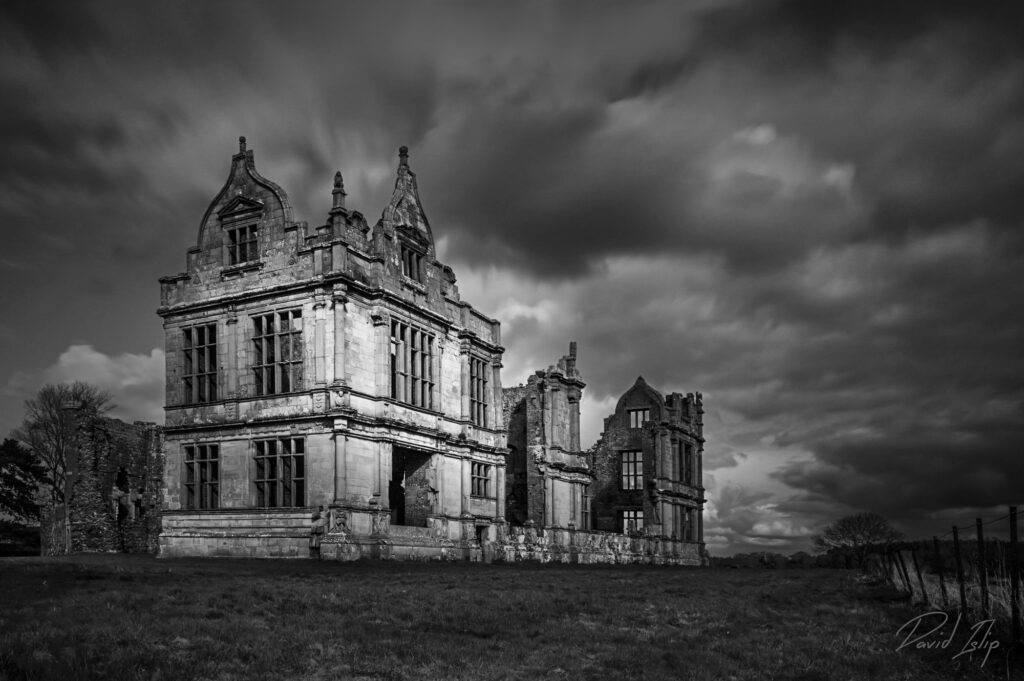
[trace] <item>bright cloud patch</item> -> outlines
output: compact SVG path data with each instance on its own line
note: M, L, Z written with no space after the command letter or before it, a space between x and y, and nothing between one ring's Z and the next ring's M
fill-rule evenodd
M8 382L4 390L6 395L29 399L43 384L82 381L110 393L114 407L110 415L129 421L139 420L163 423L164 379L165 367L164 352L156 347L149 355L128 353L111 356L96 350L90 345L72 345L59 356L56 362L38 373L17 372Z

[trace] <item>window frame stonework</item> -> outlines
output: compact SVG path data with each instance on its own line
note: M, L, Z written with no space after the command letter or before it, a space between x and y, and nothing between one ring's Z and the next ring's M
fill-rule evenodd
M184 491L184 508L190 510L210 510L219 508L219 443L194 443L183 445L183 462L184 472L182 484Z
M304 367L304 353L302 312L301 307L262 313L253 316L253 348L252 365L254 384L253 390L256 396L271 396L303 391Z
M620 452L620 465L619 486L620 490L643 490L643 454L642 450L625 450Z
M639 408L635 409L628 409L627 412L630 423L630 428L634 429L641 428L645 422L650 421L650 408Z
M423 284L423 262L425 255L421 250L404 241L400 241L400 248L401 270L403 276L417 283Z
M224 228L227 235L227 266L234 266L259 261L259 228L257 223L248 223Z
M496 498L492 493L491 477L493 465L475 461L471 463L471 496L485 498Z
M182 352L182 384L183 398L182 403L186 405L203 404L217 401L218 374L217 347L217 323L203 323L182 328L183 345Z
M470 381L470 421L477 426L484 428L488 427L488 376L489 362L482 358L470 355L469 359Z
M253 478L254 506L258 508L283 508L302 507L306 505L306 481L305 438L288 436L282 437L256 439L253 443Z
M619 520L621 529L621 533L625 534L629 532L628 524L631 520L635 523L633 531L640 532L644 526L644 514L642 509L624 509L619 511Z
M390 388L389 394L391 398L401 403L422 409L433 410L435 386L434 371L434 353L436 345L436 339L434 334L418 326L393 317L390 321L389 354Z

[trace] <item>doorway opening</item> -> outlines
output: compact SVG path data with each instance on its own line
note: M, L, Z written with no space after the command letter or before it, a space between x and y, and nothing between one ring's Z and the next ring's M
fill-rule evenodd
M389 484L389 502L391 510L391 524L409 526L426 527L428 518L432 510L430 488L427 475L431 455L413 450L395 446L392 455L392 475Z

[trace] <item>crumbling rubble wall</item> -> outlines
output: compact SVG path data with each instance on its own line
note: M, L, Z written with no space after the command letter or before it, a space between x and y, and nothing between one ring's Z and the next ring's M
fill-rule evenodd
M70 458L72 466L70 505L70 548L72 552L115 552L156 553L161 526L160 503L163 475L162 431L152 423L137 422L130 424L117 419L102 417L83 417L78 425ZM62 541L63 508L45 510L43 521L44 552L61 552L54 544Z

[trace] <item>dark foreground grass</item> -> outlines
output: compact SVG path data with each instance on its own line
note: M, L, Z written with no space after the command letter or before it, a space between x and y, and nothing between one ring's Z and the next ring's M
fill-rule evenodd
M367 563L342 564L305 561L169 560L124 556L77 556L61 560L0 562L0 679L376 679L908 679L1021 678L1021 657L1004 637L982 667L982 653L952 659L968 639L966 630L945 650L897 650L899 626L921 611L880 599L880 591L857 581L856 573L840 571L766 571L515 565Z

